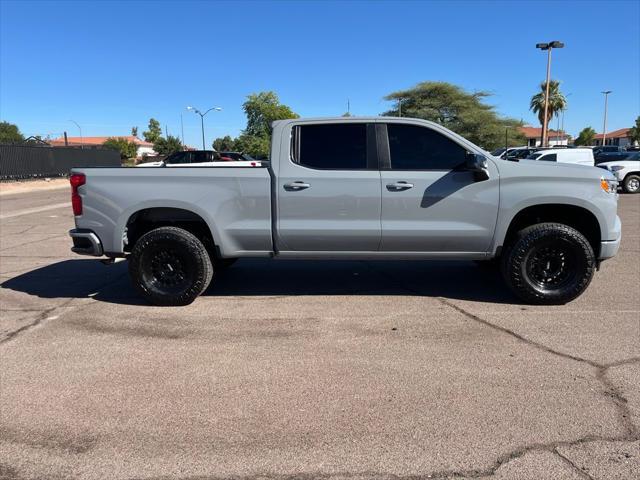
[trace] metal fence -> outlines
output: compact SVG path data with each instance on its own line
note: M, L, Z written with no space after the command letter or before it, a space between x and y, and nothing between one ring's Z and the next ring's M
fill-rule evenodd
M121 167L121 159L118 151L107 149L84 149L69 147L56 147L13 145L0 145L0 180L20 179L44 177L66 176L71 168L80 167Z

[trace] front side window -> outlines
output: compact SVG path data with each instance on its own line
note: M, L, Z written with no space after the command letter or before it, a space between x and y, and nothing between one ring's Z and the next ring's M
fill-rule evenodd
M419 126L398 124L387 124L389 144L391 168L395 170L451 170L463 165L466 159L466 149L443 135L431 129Z
M362 170L367 169L367 131L366 124L341 123L335 124L301 125L294 128L293 150L292 154L294 162L306 167L317 169L346 170Z
M556 162L557 160L557 154L545 154L547 155L543 155L537 159L540 161L549 161Z

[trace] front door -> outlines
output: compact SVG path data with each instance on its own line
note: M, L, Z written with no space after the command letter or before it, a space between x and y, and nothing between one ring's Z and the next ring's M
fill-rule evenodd
M381 236L380 221L381 210L380 201L381 192L380 178L375 155L375 130L372 124L345 121L336 123L301 124L293 127L291 155L289 159L281 158L277 183L278 206L277 243L279 251L350 251L365 252L378 250Z
M472 172L464 170L467 149L445 133L424 126L389 122L386 127L387 134L386 139L382 128L383 144L388 140L388 151L385 146L383 170L381 174L382 208L381 216L382 234L381 250L389 252L486 252L491 244L497 218L499 195L498 172L493 162L489 160L489 179L477 180Z

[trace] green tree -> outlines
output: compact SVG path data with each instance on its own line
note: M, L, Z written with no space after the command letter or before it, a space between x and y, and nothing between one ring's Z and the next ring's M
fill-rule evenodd
M587 127L581 130L577 138L575 139L574 144L577 146L587 146L592 145L596 132L593 128Z
M24 141L24 137L19 130L18 126L8 122L4 121L0 123L0 144L4 143L8 144L17 143Z
M150 118L148 125L148 130L143 132L143 135L146 141L155 144L162 136L162 132L160 122L153 118Z
M553 116L559 113L567 107L567 100L560 90L560 82L555 80L549 80L549 99L547 111L547 124L549 123ZM540 124L544 125L545 98L546 94L546 81L540 84L540 91L532 96L530 103L530 110L537 114Z
M249 95L243 106L247 119L247 125L243 133L252 136L271 136L271 123L276 120L296 118L300 117L287 106L280 103L277 94L272 91L267 91Z
M129 141L125 138L115 137L110 137L102 144L106 148L116 150L120 153L121 159L129 159L137 157L137 145L134 143Z
M231 136L227 135L226 136L218 138L214 140L212 145L214 149L219 152L222 151L235 151L237 147L236 146L236 141Z
M522 123L514 119L501 118L494 112L494 107L483 102L491 94L482 91L471 93L464 91L461 87L445 82L428 82L420 83L411 89L399 91L387 95L384 99L395 102L392 109L382 114L386 116L398 116L400 101L402 106L402 116L417 118L433 121L463 136L472 142L488 150L503 146L505 142L505 132L508 128L507 137L510 145L521 145L526 143L525 137L517 128Z
M229 136L216 139L213 143L214 148L219 151L224 151L228 149L247 153L256 158L268 158L270 151L271 136L272 130L271 123L277 120L298 118L297 114L289 107L280 103L277 94L271 91L250 94L242 106L247 117L247 125L238 138L233 139Z
M135 137L139 136L138 135L138 128L137 126L133 126L131 130L131 135Z
M235 145L237 150L248 154L257 159L261 159L268 158L270 153L270 147L271 143L270 136L262 135L264 136L256 136L245 134L243 134L236 139Z
M170 135L166 137L168 138L161 137L156 140L153 147L156 152L160 155L168 155L173 153L178 152L183 150L183 146L179 138Z
M635 125L630 129L629 134L631 142L634 143L640 144L640 116L638 116L635 121Z

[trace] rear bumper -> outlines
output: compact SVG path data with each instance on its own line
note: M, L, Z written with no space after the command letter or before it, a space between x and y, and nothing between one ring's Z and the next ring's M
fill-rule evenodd
M69 234L73 241L73 246L71 249L72 252L82 255L97 256L103 256L103 248L100 240L96 234L90 230L84 229L71 229Z
M619 249L621 241L621 223L620 219L617 215L616 218L614 229L611 233L614 240L601 241L599 260L603 260L614 257L617 253Z

